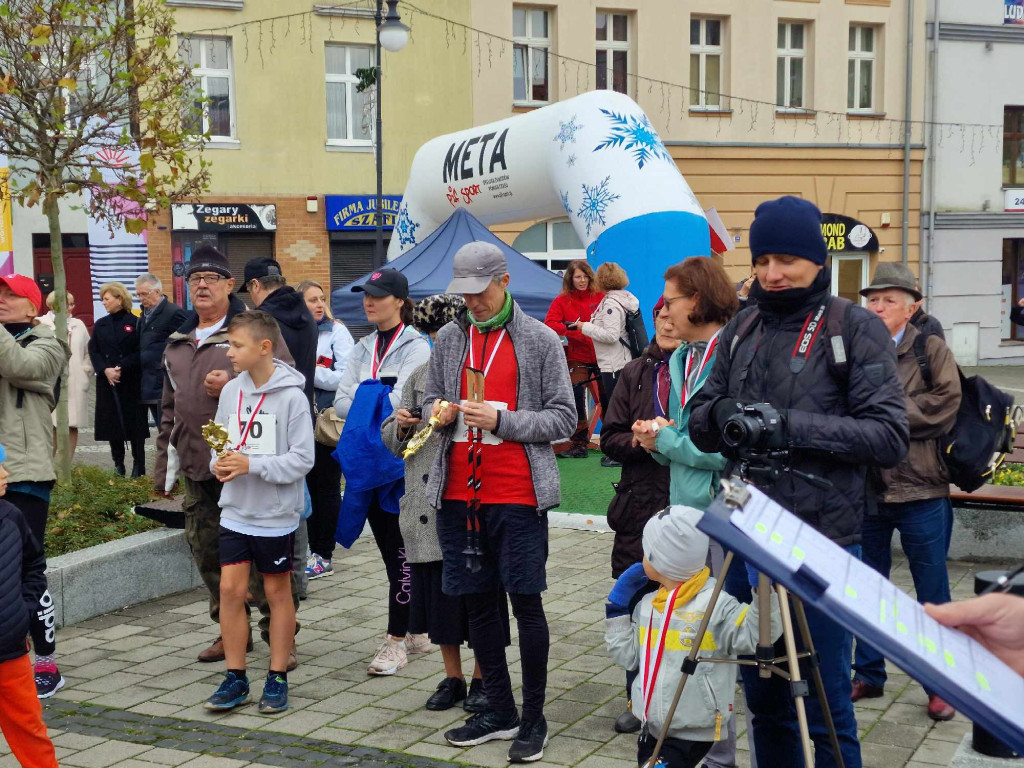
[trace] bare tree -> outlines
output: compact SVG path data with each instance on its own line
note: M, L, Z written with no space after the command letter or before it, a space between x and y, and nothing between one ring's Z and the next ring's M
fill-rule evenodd
M66 285L59 218L62 205L80 204L94 220L138 234L145 228L145 208L165 208L175 199L194 197L209 187L209 164L201 158L204 136L195 134L204 101L198 96L191 69L181 61L176 51L173 13L159 0L0 0L0 147L10 156L12 198L26 206L41 204L49 225L55 296L56 334L67 339ZM57 409L58 433L57 476L63 481L70 475L67 397L63 395ZM138 162L120 163L125 157L138 151Z

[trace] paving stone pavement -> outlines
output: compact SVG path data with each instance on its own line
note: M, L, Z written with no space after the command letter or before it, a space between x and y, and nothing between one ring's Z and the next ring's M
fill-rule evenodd
M221 680L222 665L197 663L195 655L216 637L201 590L166 597L59 630L59 663L68 685L44 706L61 765L79 768L154 768L161 765L194 768L238 768L331 766L441 768L458 764L505 766L508 742L496 742L464 750L446 745L442 732L465 716L461 709L429 713L422 706L444 674L439 652L412 656L409 665L393 677L369 678L365 669L380 641L386 621L384 569L372 541L363 538L350 551L337 551L334 576L313 581L300 611L299 668L291 674L291 710L280 716L260 716L252 705L230 714L206 713L201 704ZM552 739L538 767L629 768L635 765L635 737L615 734L611 726L624 707L624 674L606 658L603 641L603 601L610 586L610 534L552 529L545 608L552 628L546 714ZM886 695L857 705L865 767L888 768L946 765L970 724L962 716L938 725L927 718L923 689L892 667ZM954 599L971 596L973 564L949 563ZM256 697L268 663L268 648L259 641L248 659ZM905 590L913 586L904 561L895 564L893 580ZM0 738L0 768L18 766ZM737 765L749 766L746 737L741 737ZM518 664L512 663L512 680L519 694ZM508 650L511 663L519 659L516 645ZM467 653L463 663L468 676L473 662ZM742 695L737 698L742 733Z

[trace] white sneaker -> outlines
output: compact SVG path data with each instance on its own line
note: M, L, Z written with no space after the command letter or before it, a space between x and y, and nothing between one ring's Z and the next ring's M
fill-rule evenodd
M423 634L407 634L405 638L405 648L407 654L420 654L432 652L437 648L431 643L428 634Z
M392 675L407 665L408 661L404 644L387 636L384 642L378 649L376 654L367 671L369 675L384 676Z

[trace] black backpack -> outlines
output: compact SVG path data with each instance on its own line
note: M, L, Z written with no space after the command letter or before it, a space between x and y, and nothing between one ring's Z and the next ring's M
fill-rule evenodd
M625 318L624 334L620 341L630 352L632 359L640 357L649 344L649 337L640 310L628 311L623 307Z
M1009 452L1013 450L1018 415L1015 410L1013 397L1002 391L980 376L966 377L957 366L962 390L962 399L953 428L939 440L940 452L950 476L950 480L962 490L969 493L977 489L990 480ZM922 333L914 341L914 354L928 391L933 388L933 379L925 348L929 335Z

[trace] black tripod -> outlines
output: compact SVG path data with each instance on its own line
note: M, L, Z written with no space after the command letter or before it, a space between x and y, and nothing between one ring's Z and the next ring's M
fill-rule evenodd
M778 597L783 630L782 635L786 652L784 657L776 657L770 630L770 583L766 574L760 574L756 597L759 611L759 638L754 660L702 658L697 657L733 559L731 550L726 555L721 573L717 577L711 597L690 650L682 666L682 675L650 760L645 764L644 768L655 766L688 678L696 671L698 663L719 663L757 667L761 679L776 675L790 682L790 693L794 700L806 768L812 768L814 763L804 698L809 694L808 682L802 679L799 660L807 658L838 768L845 767L819 668L817 655L808 626L802 601L780 584L774 584ZM743 483L736 480L722 480L723 501L734 509L742 509L751 497ZM797 653L793 615L806 651Z

